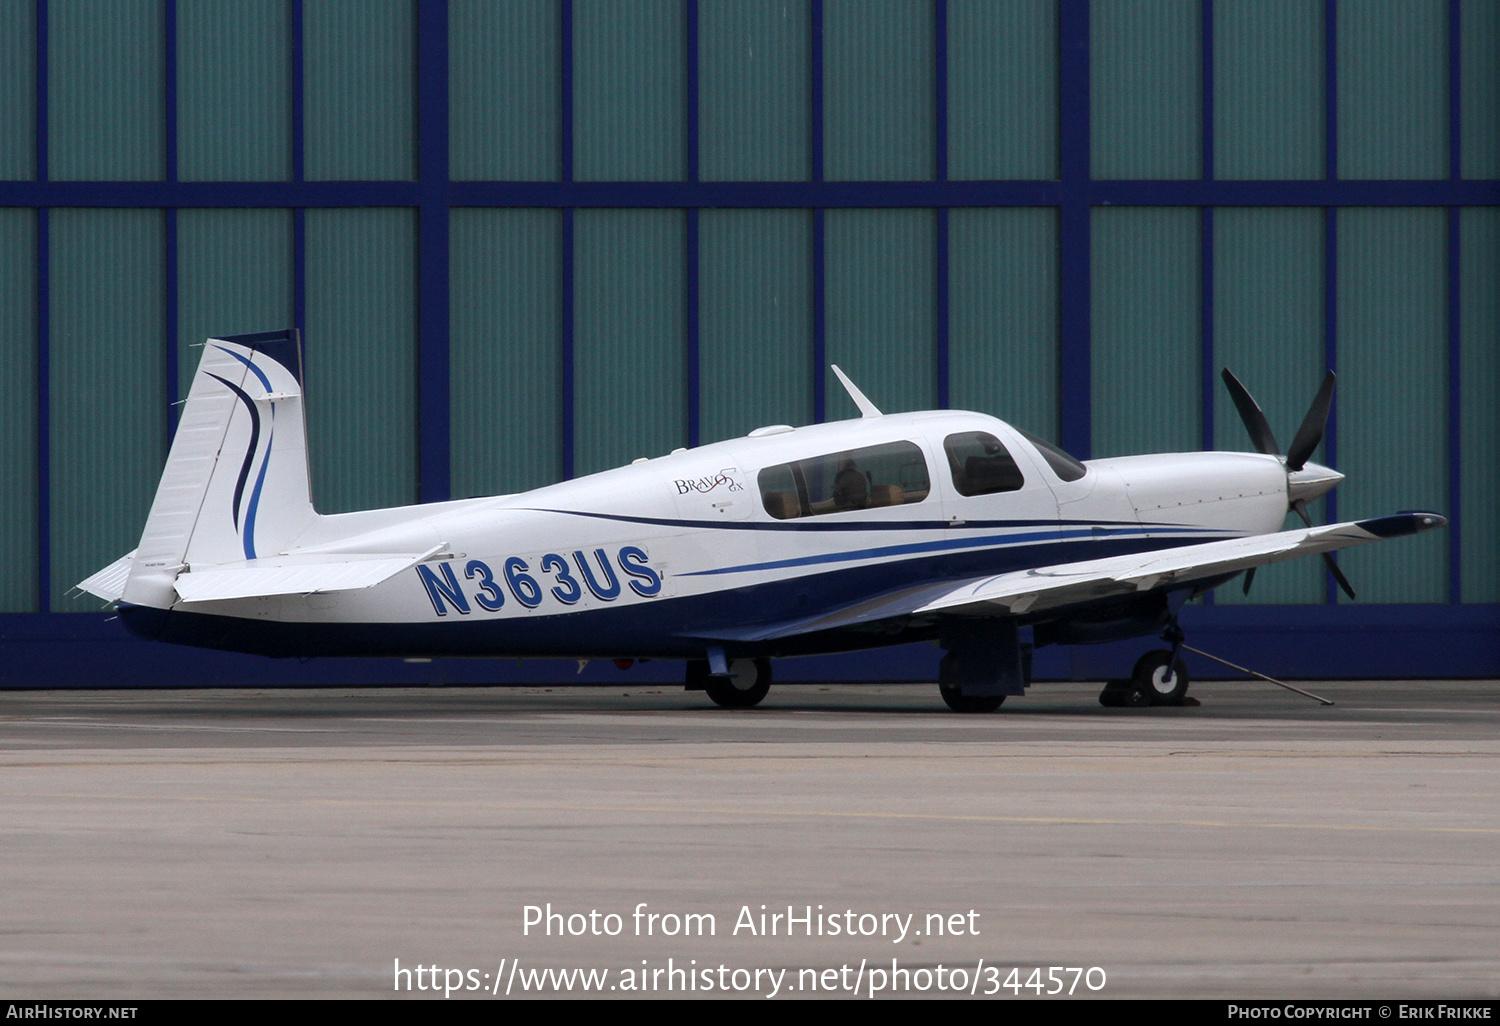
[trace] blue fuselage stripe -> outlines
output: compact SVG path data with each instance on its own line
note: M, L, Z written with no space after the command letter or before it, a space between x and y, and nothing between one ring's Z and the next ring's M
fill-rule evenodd
M689 577L760 571L889 557L987 547L1005 547L1030 543L1049 543L1094 536L1092 528L1071 530L1015 533L885 546L842 552L798 557L690 572L679 576ZM1113 537L1146 537L1150 534L1172 533L1177 534L1204 534L1202 528L1159 528L1149 532L1110 532Z
M815 610L835 610L860 600L923 584L1009 572L1035 566L1039 548L1050 561L1068 562L1193 543L1193 539L1110 536L1064 539L1042 545L1018 545L914 555L905 559L836 566L777 580L760 579L707 593L656 598L648 601L493 618L478 615L415 623L256 620L204 613L122 606L122 616L135 632L167 641L278 656L443 655L617 657L702 658L704 639L720 637L722 631L802 620ZM783 655L845 650L898 641L908 628L896 624L893 634L857 627L759 642L723 641L729 654Z
M681 529L707 529L719 531L814 532L832 533L952 529L956 526L978 529L1073 526L1103 531L1133 533L1143 530L1200 530L1175 524L1157 522L1059 519L1055 517L1026 519L980 520L970 519L959 525L947 520L860 521L834 520L824 517L799 518L774 522L734 521L730 522L626 515L542 507L514 507L517 512L537 512Z

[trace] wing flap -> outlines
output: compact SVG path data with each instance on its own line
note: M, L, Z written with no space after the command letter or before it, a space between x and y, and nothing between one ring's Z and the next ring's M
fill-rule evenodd
M372 587L413 566L441 550L441 544L423 553L325 556L314 561L290 558L260 560L228 567L215 567L182 573L176 580L175 587L183 604L237 599L359 590Z

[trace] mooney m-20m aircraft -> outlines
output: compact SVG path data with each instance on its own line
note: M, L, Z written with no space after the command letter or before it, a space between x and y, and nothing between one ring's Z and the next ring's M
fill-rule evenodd
M1281 455L1259 406L1226 370L1225 379L1259 452L1148 455L1080 462L1051 444L989 416L951 410L884 415L835 367L862 417L798 428L782 425L523 493L332 515L317 514L310 494L300 348L294 332L208 339L138 548L79 585L113 603L131 631L161 641L274 656L484 656L686 660L686 682L723 706L754 706L770 686L770 658L932 640L946 650L937 667L941 696L956 711L988 711L1025 689L1032 645L1103 642L1160 633L1173 647L1143 655L1126 690L1131 703L1179 703L1188 684L1175 617L1183 602L1261 565L1440 527L1444 517L1423 511L1282 532L1285 514L1333 488L1343 476L1307 460L1320 441L1333 396L1330 373L1287 454Z

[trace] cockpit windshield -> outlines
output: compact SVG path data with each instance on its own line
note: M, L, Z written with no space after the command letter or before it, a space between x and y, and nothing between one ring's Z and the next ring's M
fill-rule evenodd
M1055 445L1023 429L1015 428L1018 432L1034 445L1039 453L1061 480L1068 482L1079 480L1087 473L1086 465Z

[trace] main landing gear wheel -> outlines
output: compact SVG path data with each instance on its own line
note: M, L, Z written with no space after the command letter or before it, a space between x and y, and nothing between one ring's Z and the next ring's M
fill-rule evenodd
M953 711L963 713L980 713L993 712L1001 706L1005 696L984 696L964 695L958 686L941 682L939 684L940 694L945 704Z
M1184 662L1180 657L1173 661L1171 650L1154 650L1143 655L1136 663L1132 675L1132 680L1136 690L1148 700L1148 704L1160 706L1182 704L1190 682ZM1166 679L1169 663L1172 667L1171 680Z
M740 658L728 662L729 676L707 676L702 685L711 700L721 708L749 708L758 704L766 697L772 682L770 660L763 658L758 659ZM707 663L702 663L703 669L707 670Z

